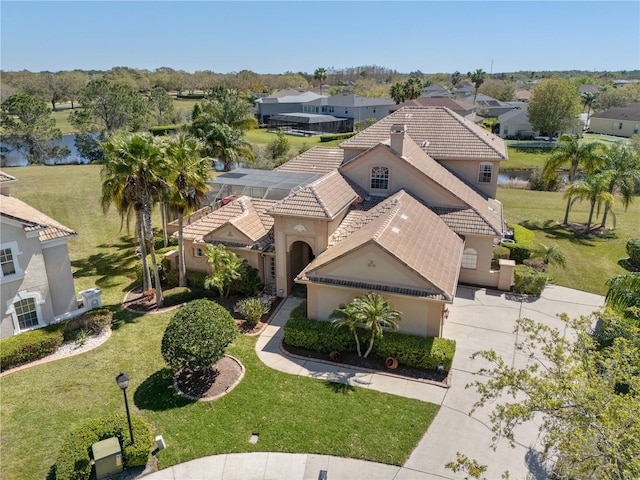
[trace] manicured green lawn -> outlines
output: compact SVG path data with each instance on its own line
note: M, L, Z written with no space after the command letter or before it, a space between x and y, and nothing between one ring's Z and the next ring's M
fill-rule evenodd
M566 257L566 268L551 266L550 270L552 281L557 284L599 294L606 293L606 280L614 276L626 273L624 269L617 264L619 260L627 257L625 246L628 238L640 236L640 198L636 197L634 202L625 213L619 203L614 208L617 218L617 226L609 238L586 237L572 232L557 223L563 219L566 203L561 192L542 192L499 188L497 196L504 206L504 216L507 222L519 223L534 231L538 243L548 244L557 243ZM589 207L588 203L575 203L569 217L569 221L584 222L588 219Z
M518 149L508 146L508 160L501 162L500 169L502 171L519 170L531 170L537 168L543 168L545 162L549 155L549 151L538 149Z
M404 462L437 413L436 405L378 392L280 373L264 366L255 353L255 337L240 337L228 350L246 366L246 377L230 394L214 402L200 403L183 400L172 392L171 377L160 355L160 340L171 314L137 316L118 309L124 293L132 285L135 241L119 230L120 221L115 212L103 217L98 201L100 187L99 166L34 166L5 169L19 179L11 193L80 233L69 244L77 291L96 285L103 289L103 303L115 310L113 335L103 346L81 355L13 373L1 379L0 428L1 444L0 469L4 480L43 479L54 461L63 436L81 422L93 417L124 410L122 395L114 380L120 370L130 374L129 398L133 411L148 420L167 442L168 448L159 455L161 468L202 456L219 453L257 451L310 452L359 458L399 465ZM260 435L257 445L248 443L250 434L257 431Z

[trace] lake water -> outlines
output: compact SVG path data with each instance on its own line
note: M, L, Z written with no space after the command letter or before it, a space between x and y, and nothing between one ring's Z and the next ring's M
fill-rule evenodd
M71 151L70 155L63 159L51 159L45 160L45 164L50 165L61 164L59 165L74 164L85 164L90 163L85 158L80 157L74 143L75 141L75 134L68 134L63 136L62 140L56 143L57 145L66 146ZM3 166L11 167L20 166L26 166L28 163L26 157L15 153L16 152L10 152L2 162Z

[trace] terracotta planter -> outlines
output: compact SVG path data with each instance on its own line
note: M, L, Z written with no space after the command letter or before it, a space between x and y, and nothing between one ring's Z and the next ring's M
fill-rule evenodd
M335 362L340 362L341 360L341 356L340 352L336 351L332 351L329 355L330 359Z
M398 366L398 361L396 358L392 357L388 357L385 362L385 366L390 369L396 369Z

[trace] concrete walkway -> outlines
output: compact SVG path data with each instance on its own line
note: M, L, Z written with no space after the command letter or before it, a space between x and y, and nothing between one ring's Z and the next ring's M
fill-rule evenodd
M285 356L280 346L284 334L282 328L292 311L302 300L291 296L284 302L256 344L257 354L266 365L283 372L339 382L426 401L441 405L440 411L404 465L399 467L358 460L311 454L287 454L266 452L210 456L173 466L145 477L151 480L217 480L316 479L338 480L365 479L369 480L450 479L466 478L464 474L454 474L443 466L454 459L457 450L489 467L485 475L489 479L499 478L508 469L512 479L543 479L548 477L548 468L537 453L539 428L533 421L517 430L515 448L510 448L506 441L501 441L495 450L491 449L492 433L488 425L492 405L468 415L477 397L474 389L465 389L465 385L477 378L472 374L484 365L482 359L471 360L471 354L480 350L493 349L505 359L510 359L513 365L522 364L526 359L514 349L517 338L513 331L516 319L527 317L559 328L563 325L556 315L565 312L574 317L590 314L603 304L603 297L558 286L548 286L540 298L529 301L502 292L464 287L459 287L443 332L444 337L456 340L457 346L452 371L452 387L447 388L380 373L363 372L337 365Z

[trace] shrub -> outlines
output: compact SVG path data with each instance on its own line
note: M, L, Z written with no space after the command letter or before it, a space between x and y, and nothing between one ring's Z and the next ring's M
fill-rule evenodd
M506 247L499 245L493 248L493 260L496 265L500 259L509 259L510 255L510 250Z
M264 287L264 285L260 278L258 270L250 265L245 260L240 267L240 277L231 283L231 290L244 296L251 296L256 295L262 291Z
M335 134L321 135L319 141L322 143L337 140L347 139L355 135L358 132L348 132L350 133Z
M198 292L193 290L188 287L176 287L163 291L164 301L164 305L168 307L169 306L179 305L193 300L198 296Z
M640 268L640 239L634 238L628 240L626 247L627 254L629 255L629 263L637 269Z
M530 248L534 246L535 240L535 236L534 232L521 225L516 224L512 224L508 226L513 230L514 235L514 239L517 244Z
M90 460L91 448L94 443L113 437L117 437L123 451L123 462L125 467L145 466L148 460L153 446L151 429L150 425L140 417L132 416L131 420L135 443L131 444L129 433L127 418L125 414L116 414L91 420L71 431L63 440L55 466L56 480L88 480L91 475L91 467Z
M0 342L0 370L5 370L26 363L40 359L56 351L63 341L63 331L66 326L66 322L28 331L5 339Z
M163 125L159 126L150 127L149 130L153 136L162 136L175 133L182 127L178 125Z
M203 272L187 270L187 282L188 286L194 289L204 290L205 289L204 285L206 277L207 277L207 273Z
M385 332L384 336L377 339L372 351L373 356L384 358L391 356L397 358L400 363L410 367L426 369L435 369L441 363L447 372L451 367L455 351L455 342L447 339L409 335L393 332ZM307 306L303 304L294 310L284 328L285 335L284 340L285 344L322 353L329 353L333 351L344 352L356 352L355 338L347 328L337 328L333 323L309 319L303 315ZM358 334L362 341L367 341L370 333L364 329L358 329Z
M81 315L66 322L63 331L65 340L73 339L77 339L77 332L84 330L86 334L94 335L100 333L111 324L113 316L112 312L106 308L101 308L92 310Z
M547 283L548 277L546 273L542 273L536 272L533 268L526 265L517 265L515 269L515 280L514 291L517 293L534 295L535 296L539 296L542 292Z
M530 258L532 252L532 248L516 243L506 243L502 245L509 249L510 254L509 258L517 263L521 264L526 260Z
M250 325L256 325L261 319L263 315L269 312L271 305L271 299L267 297L266 301L258 297L251 297L239 301L236 305L235 310L241 314Z
M166 328L162 340L161 347L162 355L167 364L176 371L186 367L195 368L205 368L215 363L222 357L227 346L234 340L238 333L235 322L227 310L218 304L206 299L193 300L178 311L173 317Z
M541 191L558 191L562 183L562 180L560 176L556 174L549 179L544 179L544 178L540 169L536 168L531 174L528 182L530 190Z

